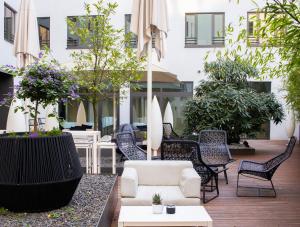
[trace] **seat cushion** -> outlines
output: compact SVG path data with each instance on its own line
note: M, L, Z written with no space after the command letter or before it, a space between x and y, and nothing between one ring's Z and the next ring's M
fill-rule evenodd
M128 167L136 169L137 172L139 185L143 186L147 185L148 186L158 185L159 186L179 186L181 177L182 170L186 168L193 168L192 162L186 161L177 161L155 160L153 161L126 161L124 165L124 169Z
M152 204L152 197L154 193L158 193L162 196L162 201L164 205L171 204L179 206L194 206L200 205L200 199L198 198L185 198L181 191L179 186L139 186L138 189L137 193L135 198L124 198L124 196L121 200L122 205L129 206L151 206Z

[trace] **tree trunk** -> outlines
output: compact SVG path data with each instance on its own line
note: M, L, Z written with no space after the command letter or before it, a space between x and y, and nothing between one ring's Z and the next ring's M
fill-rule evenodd
M36 101L36 103L34 111L34 133L37 133L38 131L38 120L37 122L38 118L37 120L38 114L38 101Z
M93 112L94 120L94 130L97 131L98 129L98 108L97 101L92 101Z

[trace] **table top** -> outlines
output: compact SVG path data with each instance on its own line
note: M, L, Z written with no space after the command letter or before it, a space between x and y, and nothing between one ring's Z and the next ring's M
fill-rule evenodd
M152 214L152 206L122 206L120 212L119 218L119 222L135 224L140 223L150 223L154 224L157 223L164 224L162 223L169 224L178 224L199 223L197 224L204 223L210 223L213 221L209 215L206 210L203 206L176 206L176 214L166 214L166 210L165 206L163 214Z

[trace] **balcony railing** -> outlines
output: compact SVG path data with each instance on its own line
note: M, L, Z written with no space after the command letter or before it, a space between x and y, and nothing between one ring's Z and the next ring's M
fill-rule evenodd
M198 38L196 37L186 37L185 40L185 45L188 46L202 46L198 44ZM225 39L224 37L213 37L212 40L211 46L215 46L224 45Z

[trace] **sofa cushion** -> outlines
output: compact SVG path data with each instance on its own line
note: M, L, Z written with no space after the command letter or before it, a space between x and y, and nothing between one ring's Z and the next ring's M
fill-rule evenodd
M136 170L133 168L125 168L122 175L121 180L121 196L124 197L134 197L137 195L138 185L138 178Z
M181 191L185 197L191 197L200 198L201 183L201 179L200 177L194 169L195 168L185 168L187 169L183 169L181 176L180 183L180 187Z
M159 193L162 197L162 202L164 205L171 204L179 206L195 206L200 205L200 199L198 198L185 198L180 189L179 186L139 186L138 189L137 194L135 198L122 198L121 201L122 205L127 206L151 206L152 204L152 197L154 193Z
M124 168L130 167L136 169L137 172L139 185L147 185L152 186L150 185L165 186L179 186L181 177L182 170L186 168L193 168L191 161L168 161L157 160L153 161L125 161Z

